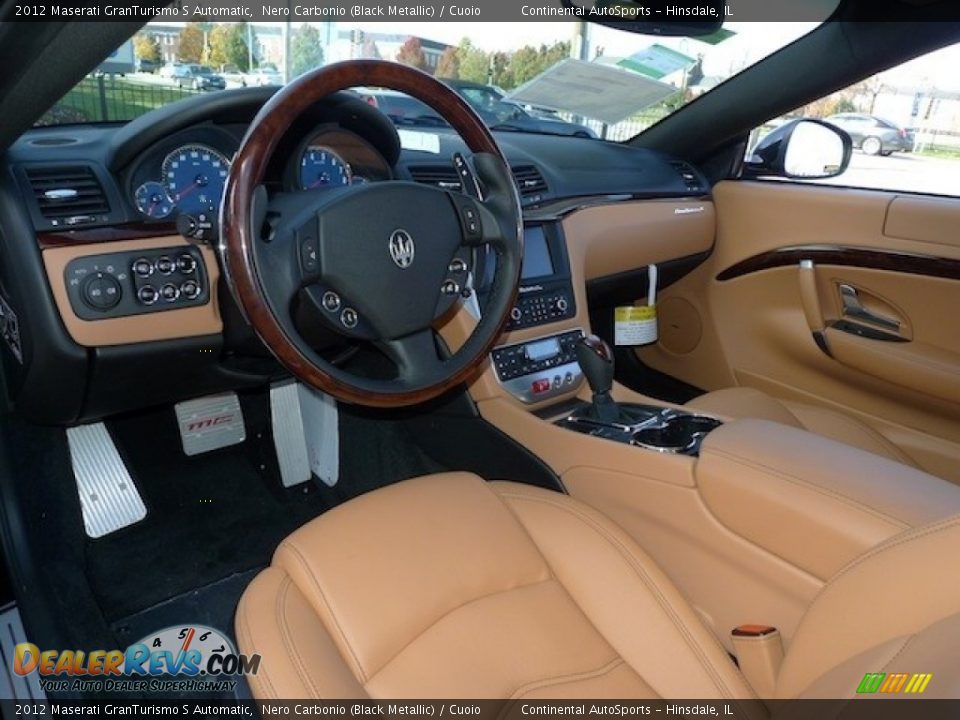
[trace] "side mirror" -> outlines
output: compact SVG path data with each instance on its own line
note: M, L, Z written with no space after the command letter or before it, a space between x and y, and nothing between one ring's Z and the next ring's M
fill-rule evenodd
M846 132L823 121L811 119L797 119L785 123L768 134L757 144L744 166L743 175L748 178L767 176L803 179L823 179L835 177L843 173L849 165L852 153L852 140Z

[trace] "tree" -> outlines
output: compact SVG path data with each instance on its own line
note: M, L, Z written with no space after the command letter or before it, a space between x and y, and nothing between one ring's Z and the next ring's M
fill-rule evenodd
M322 65L324 61L324 55L319 32L315 26L304 24L294 34L291 41L291 76L296 77Z
M457 54L459 61L459 77L464 80L486 84L489 65L489 57L487 53L473 45L469 38L464 38L457 48Z
M423 50L421 42L418 38L411 36L404 43L400 48L396 57L397 62L419 69L424 70L427 66L425 54Z
M448 47L441 55L438 62L436 73L437 77L453 79L459 79L460 59L457 47Z
M160 45L155 35L139 33L134 37L134 45L135 55L137 59L158 63L161 61L161 52Z
M218 25L211 31L209 39L210 45L209 60L212 65L219 67L226 65L233 65L243 72L249 70L249 54L247 42L248 27L246 23L227 23Z
M179 42L178 57L182 62L191 63L200 63L204 50L204 33L199 22L191 22L186 25L181 32Z

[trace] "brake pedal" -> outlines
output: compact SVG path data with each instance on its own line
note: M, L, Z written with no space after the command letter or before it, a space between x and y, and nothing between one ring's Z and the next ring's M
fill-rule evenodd
M81 506L85 530L88 537L99 538L144 519L147 513L144 503L104 423L97 423L67 429L66 433Z
M339 472L339 435L337 403L329 396L311 389L297 382L271 386L270 401L274 443L283 485L289 487L305 482L314 474L329 487L337 484Z

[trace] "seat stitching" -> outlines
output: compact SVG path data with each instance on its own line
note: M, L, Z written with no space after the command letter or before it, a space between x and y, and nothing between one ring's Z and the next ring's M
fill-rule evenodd
M909 529L911 525L905 521L864 504L858 500L835 490L813 483L781 470L757 461L748 459L731 452L710 447L705 452L723 457L738 464L756 469L760 469L775 475L788 482L835 499L854 508L875 516L879 519L897 526L901 530Z
M303 555L297 547L288 541L284 541L280 546L281 549L285 547L289 549L300 564L312 582L336 629L342 642L346 646L359 672L361 682L366 682L367 675L354 649L348 639L321 586L320 582L313 572Z
M884 665L880 670L886 671L895 660L902 655L907 648L916 638L918 634L914 634L904 639L899 649Z
M511 694L509 699L516 699L533 690L557 685L578 680L594 679L608 674L625 662L620 656L605 665L593 670L554 676L527 683L519 687Z
M710 660L694 640L686 625L677 614L675 609L630 550L617 538L612 535L592 518L576 509L548 499L515 494L506 494L502 496L522 501L527 501L550 505L573 516L592 529L618 551L641 580L678 630L693 653L700 661L702 666L720 691L728 697L734 697L730 689ZM723 649L715 637L708 633L708 637L718 649Z
M303 665L302 657L293 648L293 636L288 625L285 610L287 598L292 581L288 576L284 581L276 600L275 607L275 615L284 641L283 645L287 655L293 665L298 677L303 685L309 688L313 693L313 698L321 698L320 693Z
M241 597L240 606L238 607L240 627L238 630L238 643L240 635L245 635L251 642L251 647L253 643L252 634L250 630L249 620L247 610L248 603ZM276 699L278 695L272 683L269 678L269 673L265 668L256 675L256 682L262 682L269 695Z
M364 684L366 689L366 682L370 682L381 673L412 645L432 628L455 613L471 604L486 600L500 595L543 584L557 580L552 576L545 579L495 591L478 597L467 600L445 612L434 620L393 654L378 670L371 674Z

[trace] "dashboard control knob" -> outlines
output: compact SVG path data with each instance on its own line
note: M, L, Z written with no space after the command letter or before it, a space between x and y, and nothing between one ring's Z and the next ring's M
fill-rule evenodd
M169 256L160 256L156 262L156 268L159 273L166 275L172 274L177 269L177 265Z
M340 317L341 322L343 326L349 329L352 329L356 327L358 323L358 313L353 309L348 307L343 310Z
M105 311L111 309L119 303L122 295L122 290L119 282L113 275L97 272L86 278L82 286L82 298L88 306L96 310Z
M145 278L150 276L154 271L154 266L152 262L145 258L139 258L132 263L132 270L135 275Z
M137 295L140 302L146 305L151 305L156 302L159 296L157 290L151 285L143 285L138 291Z
M180 295L180 291L178 287L170 282L162 286L160 290L160 295L166 302L171 303L176 301Z
M568 302L565 297L561 297L556 300L555 305L556 310L561 313L565 313L569 306Z
M449 272L456 274L464 273L467 269L467 265L465 261L459 258L454 258L451 262L448 268Z
M184 237L188 239L204 242L208 242L213 240L216 234L215 224L212 216L206 213L200 213L197 217L187 214L180 214L177 218L176 224L178 232Z
M189 300L195 300L201 293L201 286L194 280L187 280L180 285L180 294L185 298Z
M331 312L335 312L339 310L341 306L341 300L338 294L332 291L326 291L322 297L322 304L325 309Z
M515 322L519 322L522 318L522 311L516 306L511 309L510 314L510 319Z
M193 255L186 253L182 253L177 260L177 266L180 272L184 274L189 274L193 273L197 266L197 262Z

